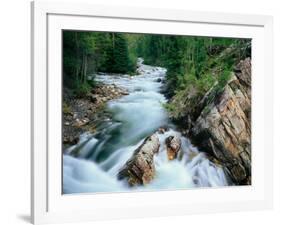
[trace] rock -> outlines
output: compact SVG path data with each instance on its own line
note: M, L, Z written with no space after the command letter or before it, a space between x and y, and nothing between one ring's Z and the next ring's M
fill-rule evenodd
M108 100L107 97L102 97L101 100L102 102L106 102Z
M159 129L158 127L158 132L159 134L163 134L170 129L167 127L160 127Z
M99 103L100 101L98 95L94 95L96 94L90 96L90 98L91 102L94 103Z
M88 123L89 121L90 120L86 117L87 118L83 118L82 121L84 124Z
M63 139L63 144L74 145L78 143L79 139L79 137L72 135L74 136L69 135L71 136L65 137Z
M154 134L146 138L140 147L136 149L132 157L128 160L124 166L120 171L118 174L118 179L126 179L128 183L130 186L143 185L147 184L154 178L155 174L155 167L153 159L154 154L156 154L159 150L160 144L158 136Z
M165 133L165 129L163 128L159 128L158 131L158 133L163 134Z
M157 81L155 82L159 82L159 84L162 80L163 79L159 78L155 80Z
M181 147L181 141L179 137L175 136L170 136L166 138L165 142L167 151L167 155L169 160L172 160L176 158L179 151Z
M76 112L74 113L73 114L73 119L76 119L78 115Z
M122 90L120 92L121 95L129 95L129 92Z
M189 133L191 136L193 143L198 146L200 150L205 151L216 158L224 167L229 176L235 184L249 184L251 179L251 103L251 62L249 58L239 63L236 68L232 78L224 88L223 92L218 96L216 96L212 102L204 102L202 111L195 121L192 121L192 126ZM208 93L209 95L213 93Z
M74 126L76 127L80 127L85 125L89 123L90 120L88 118L84 118L80 119L77 118L75 121Z

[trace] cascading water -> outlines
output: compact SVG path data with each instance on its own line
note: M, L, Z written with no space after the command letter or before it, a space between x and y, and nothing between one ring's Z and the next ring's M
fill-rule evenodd
M142 64L141 58L138 63L140 75L131 77L126 75L97 75L95 79L106 84L114 84L127 90L129 95L124 96L119 99L108 102L107 107L112 116L112 120L104 122L98 129L98 132L94 135L86 133L82 135L78 144L69 148L66 152L76 151L78 157L74 157L69 154L65 153L63 157L63 192L66 194L70 193L103 192L124 192L134 190L160 190L202 187L209 187L224 186L228 185L225 175L222 168L208 160L204 153L199 152L196 147L192 146L188 139L175 130L175 126L169 122L166 111L163 107L163 103L167 101L163 94L160 93L163 83L158 81L164 80L166 69L158 67L154 67ZM134 150L138 148L147 136L155 132L158 128L164 126L168 126L172 128L163 134L157 133L160 141L160 148L159 153L154 156L156 175L152 182L147 185L139 187L130 187L123 181L117 180L117 174L121 168L132 155ZM170 161L168 160L164 142L167 137L175 134L181 138L181 154L177 159Z

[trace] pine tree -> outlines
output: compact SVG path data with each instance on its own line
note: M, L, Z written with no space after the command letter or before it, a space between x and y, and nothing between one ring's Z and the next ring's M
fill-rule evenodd
M114 38L113 57L114 62L112 68L114 72L119 73L125 73L128 71L129 63L129 56L127 40L123 34L117 33Z

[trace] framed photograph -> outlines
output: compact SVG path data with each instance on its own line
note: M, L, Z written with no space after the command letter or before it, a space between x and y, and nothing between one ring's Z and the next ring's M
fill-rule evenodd
M265 209L272 208L273 119L272 17L268 16L186 11L143 8L115 7L70 3L51 2L32 2L32 200L32 219L34 224L124 218L164 216L197 213Z

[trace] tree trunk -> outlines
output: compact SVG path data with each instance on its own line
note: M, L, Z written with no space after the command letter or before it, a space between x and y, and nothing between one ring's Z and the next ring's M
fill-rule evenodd
M86 83L87 81L87 71L88 67L87 54L84 54L84 62L83 77L83 82Z
M112 33L112 44L113 50L115 47L115 35L116 34Z
M75 78L76 86L79 82L79 74L80 70L81 66L80 68L79 57L79 52L78 37L77 32L75 32L75 41L76 57L76 63L75 74Z

